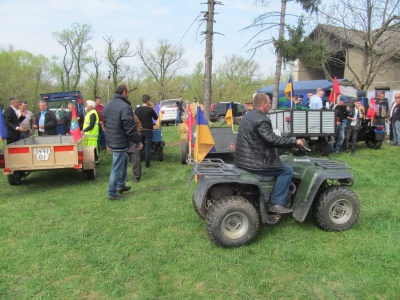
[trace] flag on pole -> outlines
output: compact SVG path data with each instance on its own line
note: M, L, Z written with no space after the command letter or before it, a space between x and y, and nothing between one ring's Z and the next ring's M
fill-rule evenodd
M286 97L290 100L292 99L292 96L294 92L293 88L293 84L291 74L289 78L289 79L284 91Z
M79 124L77 120L77 113L75 107L72 111L71 118L70 130L70 134L73 136L74 142L77 142L82 136L82 134L80 130Z
M362 96L361 101L362 108L363 107L365 107L365 100L364 96Z
M161 122L162 114L160 107L160 103L158 102L155 107L154 110L156 113L158 117L157 120L154 120L153 118L153 124L155 124L155 125L160 127L161 126Z
M8 136L6 125L4 120L3 113L2 109L0 107L0 141L3 140L5 140Z
M336 100L341 93L337 78L335 77L334 76L333 89L331 93L329 98L329 102L334 103L335 103Z
M215 146L215 142L212 136L206 121L202 112L200 106L197 107L196 122L196 139L194 153L194 158L198 163L202 163L201 162L211 149Z
M193 138L193 130L194 120L191 109L190 105L189 103L186 111L187 111L186 125L188 126L188 137L189 145L191 140L192 142Z
M225 120L227 124L231 126L232 124L233 126L233 121L232 106L232 102L230 102L227 112L225 116Z

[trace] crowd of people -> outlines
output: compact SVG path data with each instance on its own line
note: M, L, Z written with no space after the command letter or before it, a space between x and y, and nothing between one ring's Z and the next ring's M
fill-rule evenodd
M128 178L127 169L129 161L131 161L133 182L140 182L142 171L141 161L143 155L146 168L150 168L154 120L159 119L149 95L142 95L142 105L133 109L128 97L128 87L120 84L110 101L104 106L100 97L85 102L86 114L78 111L76 115L82 134L86 135L87 145L95 146L95 161L98 165L98 151L106 149L112 151L112 165L107 193L108 200L119 200L124 198L123 193L130 190L131 186L127 185ZM281 137L274 134L270 119L266 115L271 107L271 100L267 94L256 93L252 104L254 108L244 115L239 128L235 156L235 164L240 167L265 176L277 176L277 181L267 210L280 213L292 212L290 208L285 207L287 191L293 172L290 166L281 162L275 148L287 148L304 145L301 139ZM7 144L32 136L37 129L39 136L56 134L57 121L56 114L49 109L46 101L39 101L39 111L36 115L29 111L27 101L21 101L17 98L10 98L10 104L3 113L8 135ZM346 152L355 153L358 133L362 122L369 115L361 103L361 97L357 97L352 103L345 95L341 95L328 108L336 111L337 121L337 136L331 143L331 152L339 154L343 145ZM400 92L394 95L395 100L390 107L383 93L379 92L373 112L374 125L384 125L388 120L390 133L388 142L400 147ZM318 88L315 93L308 92L306 102L302 97L292 96L292 108L305 107L316 110L327 109L323 101L324 91ZM63 118L63 128L66 135L70 135L70 128L73 112L76 108L75 104L70 102ZM176 125L180 123L184 110L181 96L175 104L177 111ZM198 103L195 97L193 103Z

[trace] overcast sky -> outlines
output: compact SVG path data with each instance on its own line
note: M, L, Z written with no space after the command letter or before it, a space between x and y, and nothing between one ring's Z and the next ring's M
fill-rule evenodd
M105 44L103 37L112 35L116 43L126 39L135 45L139 39L143 38L147 47L154 49L159 39L166 39L174 45L179 44L185 49L185 59L188 63L187 73L191 72L196 63L204 60L205 45L204 36L200 34L205 28L205 24L198 26L202 11L207 10L206 0L71 0L67 1L59 0L0 0L0 46L4 48L11 44L16 50L23 49L36 55L41 54L49 58L63 55L63 49L52 36L52 32L60 32L71 27L72 23L90 24L95 36L91 43L94 49L99 52L104 52ZM255 31L239 31L252 23L256 17L265 12L265 8L255 6L253 0L221 0L225 5L217 5L215 18L214 31L221 33L214 36L214 69L222 60L224 56L234 54L245 57L249 57L248 48L242 49ZM268 47L257 53L255 58L260 64L262 74L272 74L275 63L275 56ZM279 1L272 1L277 7L271 7L271 10L279 10ZM294 7L288 5L288 12L295 11ZM277 35L277 30L271 34Z

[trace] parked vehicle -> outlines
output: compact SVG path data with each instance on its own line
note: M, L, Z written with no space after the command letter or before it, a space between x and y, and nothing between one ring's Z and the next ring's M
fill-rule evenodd
M162 100L160 103L160 111L162 114L161 125L163 125L174 124L177 116L177 111L175 106L174 108L174 104L179 100L177 99L169 99L167 100Z
M85 105L83 101L82 95L80 91L73 91L69 92L60 92L52 93L40 94L41 100L46 101L50 110L54 111L57 119L57 129L56 134L65 134L63 126L63 122L64 114L67 110L68 103L74 103L78 112L85 113Z
M369 148L378 149L380 148L385 137L386 132L383 125L375 125L377 126L370 125L370 120L366 120L361 122L361 126L357 136L357 142L362 141L364 141Z
M74 142L73 136L54 135L50 136L33 136L11 144L5 145L3 150L0 150L0 168L3 169L3 175L8 175L8 181L10 185L17 185L21 184L21 180L26 177L31 173L35 171L70 169L86 174L88 179L92 180L96 178L96 174L94 154L95 146L86 146L86 136L82 137L78 142Z
M208 234L212 241L219 246L229 248L236 247L250 243L256 236L261 223L268 224L275 224L279 222L281 215L267 211L268 202L276 181L276 177L264 176L254 174L226 163L219 159L206 159L199 165L192 159L193 167L189 185L194 176L198 176L198 182L192 198L194 209L199 216L205 220ZM304 155L303 151L299 151L297 156L292 154L285 154L280 157L282 161L291 165L294 170L291 186L286 205L294 210L291 216L301 223L311 211L319 227L326 231L343 231L349 229L358 219L360 208L358 197L351 189L353 182L353 175L347 170L352 169L345 162L318 158L312 158Z
M228 109L231 102L216 102L212 109L210 113L210 121L213 122L224 122L224 119ZM239 103L233 102L232 103L232 114L234 119L234 123L239 123L240 118L243 116L246 111L245 106Z

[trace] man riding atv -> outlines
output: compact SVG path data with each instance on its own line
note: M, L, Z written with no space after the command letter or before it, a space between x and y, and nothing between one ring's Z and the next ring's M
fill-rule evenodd
M293 173L293 168L288 164L281 161L276 148L292 148L296 146L303 147L303 141L294 137L284 137L278 136L274 133L270 119L266 115L271 107L271 101L268 95L260 93L254 95L254 109L244 115L241 121L238 133L234 160L236 166L253 173L265 176L276 176L276 183L273 189L267 208L268 211L278 213L289 213L294 210L285 206Z

